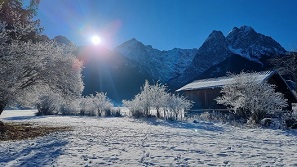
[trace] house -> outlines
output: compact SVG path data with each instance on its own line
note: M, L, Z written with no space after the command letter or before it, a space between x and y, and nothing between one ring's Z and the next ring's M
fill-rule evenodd
M194 81L182 87L176 91L181 93L189 99L193 101L194 103L192 110L197 110L218 109L226 109L226 107L217 103L215 100L217 97L221 95L220 92L223 86L230 84L234 84L235 80L231 77L221 77L219 78L214 78L199 80ZM296 94L292 91L290 87L284 79L278 72L274 71L266 71L264 72L253 73L253 77L254 76L257 82L267 82L276 86L276 91L283 93L286 99L288 99L288 107L285 109L292 110L292 103L297 103L297 99Z

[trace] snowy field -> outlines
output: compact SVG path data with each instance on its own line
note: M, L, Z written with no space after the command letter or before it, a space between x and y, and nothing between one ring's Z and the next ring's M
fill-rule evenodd
M41 137L31 140L0 142L0 166L127 166L131 167L136 166L297 166L297 133L294 131L285 131L265 129L245 129L222 124L217 124L202 122L196 124L192 123L170 123L159 120L142 121L125 117L119 118L103 118L68 116L52 116L34 117L34 111L4 111L0 118L0 121L7 122L29 122L42 125L57 126L72 126L74 131L54 133L47 136Z

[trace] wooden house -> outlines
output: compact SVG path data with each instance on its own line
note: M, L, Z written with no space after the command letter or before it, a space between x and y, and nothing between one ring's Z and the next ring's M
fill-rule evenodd
M194 103L192 110L197 110L218 109L226 109L226 107L222 105L216 104L218 103L214 100L221 95L220 92L223 86L229 84L234 84L235 80L231 77L222 77L218 78L214 78L199 80L194 81L182 87L176 91L181 93L189 99L193 101ZM287 83L284 79L278 72L274 71L266 71L264 72L253 73L254 78L258 82L267 82L276 86L276 91L283 93L286 99L288 99L288 104L289 106L285 109L292 110L292 103L297 103L297 98L295 93L291 89Z

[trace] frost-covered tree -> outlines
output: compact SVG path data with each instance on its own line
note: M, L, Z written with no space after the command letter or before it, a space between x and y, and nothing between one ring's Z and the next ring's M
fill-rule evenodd
M81 101L81 97L74 99L69 102L65 103L61 103L63 104L60 106L59 114L60 113L63 115L79 115L81 111L80 105Z
M139 112L140 112L147 116L151 114L151 109L154 108L157 110L157 117L160 118L160 108L163 107L166 99L165 97L167 94L166 87L158 82L154 85L150 85L148 81L146 79L145 83L141 89L140 93L136 95L132 101L127 101L123 100L123 102L124 106L128 107L132 113Z
M6 23L5 28L6 30L10 30L8 34L10 38L25 41L33 40L31 41L38 41L40 37L38 34L44 29L40 26L40 20L34 20L34 17L37 13L38 5L40 0L33 0L27 1L29 5L28 6L24 6L23 0L0 0L0 22L5 23ZM30 28L27 28L29 24Z
M136 98L139 103L139 104L144 112L145 115L149 115L150 114L150 110L152 106L151 88L151 86L150 86L148 81L146 79L144 86L140 89L142 90L141 93L136 96Z
M38 109L37 115L49 115L58 114L59 111L61 107L63 102L63 98L57 94L56 94L52 92L48 92L47 94L41 95L38 99L36 103L37 111Z
M96 95L91 95L83 97L80 100L80 114L82 115L99 116L106 115L104 116L108 116L110 115L109 111L110 112L113 106L113 105L110 100L110 99L107 98L106 93L100 93L96 92Z
M165 104L167 99L168 99L169 94L167 92L167 88L166 86L161 84L157 82L155 85L151 85L148 97L149 96L151 100L150 101L152 105L152 107L156 109L157 114L157 118L161 118L160 109L165 106L163 105Z
M49 90L59 94L63 97L69 100L72 98L80 95L83 89L83 83L81 77L82 63L75 58L73 48L66 46L61 46L54 42L40 42L38 43L13 41L12 43L5 47L7 50L0 50L1 54L0 61L1 68L0 97L1 110L3 110L6 105L14 101L21 103L25 100L31 100L27 98L19 95L28 95L22 91L33 92L38 92L32 90L38 89L40 94L42 94L43 90Z
M287 107L287 101L282 93L275 91L275 86L270 84L266 82L261 82L254 77L252 73L246 73L242 72L237 75L231 74L230 77L234 78L234 84L228 84L223 87L221 91L222 96L217 98L216 100L218 104L222 104L233 109L234 113L257 124L268 114L278 114L282 112L283 108Z
M102 92L100 93L96 92L96 94L93 98L93 102L97 110L97 115L100 116L105 115L105 116L109 115L108 112L110 112L112 107L113 107L113 105L110 100L110 99L107 98L106 93L102 93Z
M156 110L157 117L161 119L161 110L162 108L164 112L163 116L166 120L167 118L167 114L166 114L168 111L174 113L175 119L177 119L177 115L184 111L184 110L188 110L192 105L191 101L187 100L183 97L168 93L166 89L166 86L159 83L158 82L154 85L149 85L149 81L145 81L145 83L141 90L141 92L135 96L133 100L129 101L125 100L123 100L123 106L128 107L133 116L138 117L144 116L148 116L152 114L151 110L154 109Z
M178 115L180 115L182 120L182 116L186 110L189 110L193 105L191 101L186 99L185 97L180 95L170 94L167 99L166 106L174 115L176 120L178 119Z
M296 52L292 52L285 56L281 56L275 57L269 60L271 65L273 65L275 69L277 69L280 74L283 75L289 75L294 82L297 82L297 54ZM297 85L295 88L295 92L297 92Z
M13 103L24 104L28 104L30 101L34 103L38 101L32 101L37 99L49 91L53 92L58 95L69 101L77 96L80 96L83 89L83 83L81 77L82 63L73 55L76 51L76 46L60 45L52 41L36 41L28 37L37 32L36 27L36 22L28 20L32 17L25 17L23 12L19 13L16 10L7 11L3 17L1 12L0 23L0 101L0 115L6 106ZM0 11L3 11L3 6L9 1L4 1L0 7ZM8 19L3 19L4 17L8 17Z
M80 114L82 115L86 115L95 116L96 114L96 109L93 102L93 97L95 96L91 95L90 96L86 96L81 98L80 101Z

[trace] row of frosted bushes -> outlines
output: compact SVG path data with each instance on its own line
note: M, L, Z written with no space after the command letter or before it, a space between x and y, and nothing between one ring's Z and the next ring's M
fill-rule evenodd
M119 109L115 109L111 101L107 98L106 93L96 93L96 95L91 95L82 97L69 101L68 102L58 96L57 96L53 94L46 96L43 97L41 101L37 106L38 111L37 115L52 115L56 114L69 115L76 115L97 116L121 116L120 110Z

